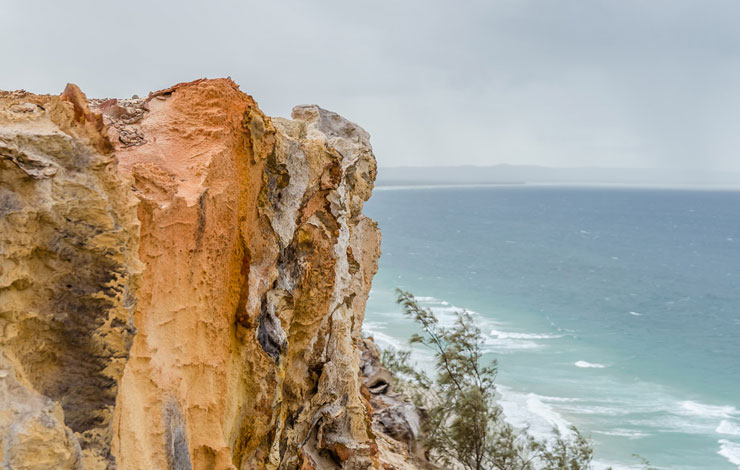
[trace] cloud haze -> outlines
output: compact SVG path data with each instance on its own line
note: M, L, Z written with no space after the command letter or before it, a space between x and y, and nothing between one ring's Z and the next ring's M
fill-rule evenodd
M647 167L689 169L740 170L740 134L736 128L740 118L740 2L725 0L633 0L363 1L128 1L122 2L5 0L0 3L0 88L59 93L67 81L75 82L90 96L132 96L204 76L231 76L246 92L255 96L267 114L287 116L295 103L317 103L357 122L370 131L380 165L531 164L558 166Z

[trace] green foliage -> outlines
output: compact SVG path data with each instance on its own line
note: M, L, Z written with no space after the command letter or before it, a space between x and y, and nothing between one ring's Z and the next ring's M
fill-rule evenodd
M504 421L501 408L496 404L495 387L497 364L495 360L484 364L482 350L483 338L470 313L463 311L457 312L454 324L449 327L442 326L431 310L420 306L412 294L397 289L397 301L403 308L404 314L415 321L421 328L421 334L412 335L410 343L422 345L430 349L434 356L435 380L430 379L425 373L410 365L410 351L383 351L383 362L399 379L395 387L403 389L426 414L422 427L422 442L428 451L430 460L449 468L462 468L466 470L588 470L592 468L593 451L590 441L573 426L565 436L555 429L553 440L537 441L524 430L517 430Z
M593 455L593 451L589 440L580 433L575 426L571 426L570 430L573 435L568 439L564 439L558 429L554 430L555 434L555 438L551 441L547 443L533 441L531 448L538 455L542 470L573 470L589 468Z
M401 386L410 380L416 388L428 389L432 386L432 382L426 375L410 365L411 350L404 350L386 349L381 351L381 361L386 368L393 372L395 381L397 377L403 379L398 382Z

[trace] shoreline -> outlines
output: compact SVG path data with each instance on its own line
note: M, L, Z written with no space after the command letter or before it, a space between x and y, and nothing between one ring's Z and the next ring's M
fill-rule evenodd
M714 440L716 447L715 453L723 458L731 465L740 457L740 446L733 441L740 433L740 411L733 405L709 404L698 397L691 399L673 390L661 390L662 385L646 383L628 384L620 374L609 373L610 366L582 361L570 361L553 370L567 373L569 377L560 377L558 382L560 386L580 373L570 371L569 366L586 374L606 373L601 379L609 383L617 393L602 397L590 385L594 375L580 375L585 391L591 390L592 395L562 395L563 390L545 393L537 387L512 381L521 365L500 366L506 377L496 381L496 402L502 407L506 422L518 429L528 429L534 437L554 437L553 429L557 428L562 434L568 434L570 426L575 424L583 433L594 439L594 470L629 470L645 468L632 456L646 450L623 452L624 448L645 439L643 446L652 441L661 441L672 435L701 436ZM547 342L565 337L554 333L525 332L513 324L473 311L486 343L485 354L493 354L496 359L530 353L532 348L518 348L519 343L538 343L538 349L552 347ZM372 337L379 348L411 349L413 362L430 373L430 359L423 349L409 347L399 328L368 311L363 327L364 333ZM422 305L434 310L442 325L448 323L452 311L462 308L435 297L420 296ZM656 421L654 428L645 428L640 415L653 416ZM506 341L497 346L490 343L492 339ZM569 414L583 419L574 421ZM594 428L594 419L602 423ZM678 470L680 467L657 467Z

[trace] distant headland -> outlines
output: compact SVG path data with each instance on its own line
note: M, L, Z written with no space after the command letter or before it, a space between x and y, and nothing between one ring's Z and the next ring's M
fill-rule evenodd
M740 172L732 172L638 168L556 167L500 164L491 166L420 166L382 167L378 169L377 186L460 185L500 185L521 184L552 185L595 186L605 185L612 186L683 188L706 189L731 189L740 190Z

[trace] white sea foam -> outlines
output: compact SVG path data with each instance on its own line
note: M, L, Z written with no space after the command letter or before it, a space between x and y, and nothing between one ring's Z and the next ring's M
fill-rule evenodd
M715 406L717 405L708 405L692 401L682 401L680 404L682 414L686 414L706 418L729 418L733 415L737 414L738 410L734 407L729 405Z
M563 418L556 410L546 403L547 399L552 397L545 397L532 393L522 393L502 385L498 385L497 389L499 396L498 402L502 409L506 421L516 428L528 428L530 433L537 438L544 438L551 437L553 428L557 428L562 433L566 435L570 433L570 423Z
M416 300L425 307L429 308L436 316L441 326L446 327L452 327L456 320L456 312L466 311L475 318L476 324L484 330L491 329L489 334L483 334L484 342L483 352L489 352L505 354L513 351L538 349L544 346L536 341L541 340L546 340L560 338L564 335L533 333L510 332L500 329L502 324L476 312L453 305L446 301L430 296L417 296Z
M720 449L717 453L728 460L728 461L734 465L737 465L740 469L740 444L723 439L718 441L720 445Z
M740 436L740 427L738 424L731 422L727 420L722 420L715 430L716 433L729 435Z
M621 407L615 407L595 405L561 405L560 409L568 413L574 414L608 416L623 416L631 414L632 412L629 408Z
M554 339L561 338L562 335L539 334L537 333L527 333L505 332L494 329L489 333L499 339L519 339L526 340L549 339Z
M436 314L447 314L459 312L463 311L463 309L453 306L449 306L449 304L443 304L446 306L438 306L428 307ZM473 312L467 311L472 314Z
M363 331L369 336L371 336L381 349L392 348L398 350L403 349L404 345L397 339L381 331L386 326L371 322L365 322L363 325Z
M647 437L651 434L643 432L627 429L614 429L609 431L601 431L597 430L593 431L595 434L599 434L603 435L621 437L625 437L632 440Z
M638 312L632 311L630 311L629 314L635 316L642 316L642 314Z
M462 310L455 307L430 307L431 311L433 312L437 319L440 325L444 327L452 327L455 323L457 319L455 313Z
M626 416L620 420L620 424L632 427L651 430L657 433L667 432L708 436L706 435L718 434L730 436L740 436L740 414L734 406L728 405L711 405L688 400L681 400L664 392L652 393L644 390L640 392L645 395L642 400L630 399L630 403L624 403L620 408L628 411ZM640 416L645 414L649 416Z
M503 354L519 350L532 350L541 348L542 345L531 341L513 340L503 340L496 338L485 338L484 343L483 352L488 353L494 352Z
M658 432L678 433L705 436L714 432L717 423L702 423L697 420L688 419L684 416L653 416L653 417L637 419L624 419L621 424L638 427L648 428Z
M592 363L585 361L580 360L576 362L573 364L577 367L582 368L596 368L601 369L607 367L604 365L596 363Z
M582 401L580 398L564 397L544 396L540 395L540 400L547 402L566 403L578 402Z

